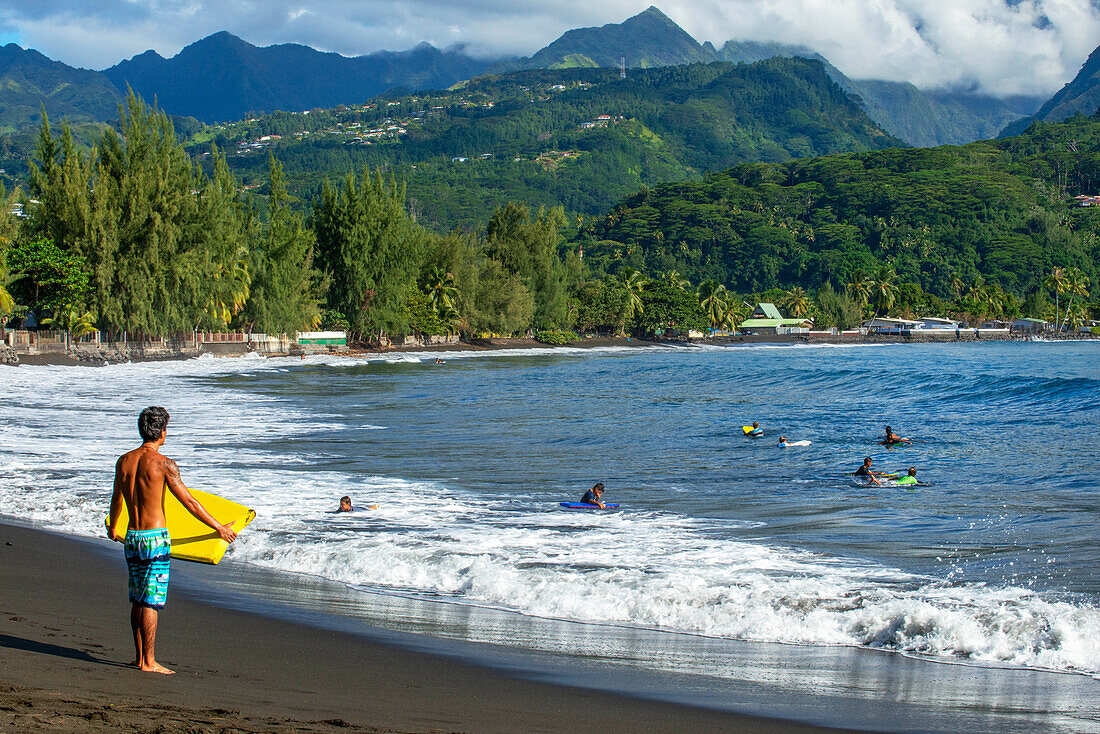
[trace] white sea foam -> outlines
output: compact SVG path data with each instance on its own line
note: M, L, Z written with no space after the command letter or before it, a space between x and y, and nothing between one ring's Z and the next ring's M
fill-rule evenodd
M240 499L258 510L257 520L230 550L233 559L277 570L310 574L346 584L516 610L529 615L674 630L721 637L820 645L858 645L986 664L1007 664L1100 674L1100 609L1018 588L963 584L911 574L858 559L826 556L760 540L735 539L750 524L734 520L699 519L668 512L569 513L530 494L491 504L476 494L441 484L330 471L313 457L236 445L243 435L291 439L324 434L339 425L329 417L294 404L205 379L302 367L302 360L202 359L181 363L130 364L103 368L22 368L0 372L7 384L0 400L5 429L0 435L0 512L68 533L100 535L109 497L113 457L134 443L135 414L148 403L173 405L171 454L179 459L189 483ZM359 506L380 502L379 510L332 515L334 497L350 493ZM339 357L318 357L305 362L346 368L363 362Z

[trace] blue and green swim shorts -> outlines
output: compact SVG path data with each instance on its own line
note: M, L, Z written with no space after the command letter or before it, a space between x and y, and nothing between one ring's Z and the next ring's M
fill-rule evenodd
M128 531L124 543L124 551L128 568L128 581L129 601L159 610L165 606L169 580L169 570L171 547L170 535L166 527L143 531Z

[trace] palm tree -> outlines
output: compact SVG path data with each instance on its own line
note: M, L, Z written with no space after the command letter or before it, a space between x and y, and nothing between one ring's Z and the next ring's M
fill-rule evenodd
M95 318L91 312L85 312L82 316L71 306L67 306L52 317L42 319L41 324L48 326L55 326L67 333L70 339L78 339L87 334L97 331L95 324Z
M869 301L873 282L862 269L857 269L852 274L846 287L848 294L856 303L861 310Z
M897 276L893 269L885 265L879 267L876 271L874 278L870 281L871 285L870 293L876 305L876 313L886 316L896 299L899 289L895 282Z
M661 280L673 287L682 290L687 290L690 286L690 282L679 274L678 271L673 269L674 270L667 270L661 274Z
M956 274L950 278L950 286L955 295L956 299L957 300L961 299L964 286L962 279Z
M808 313L812 304L805 290L801 287L796 286L788 291L784 300L784 304L790 315L795 318L804 318Z
M626 292L626 297L624 301L624 321L632 319L643 314L644 310L643 302L641 297L648 283L645 277L638 271L632 268L627 268L620 272L620 281Z
M727 291L724 295L724 300L726 305L726 309L720 327L730 330L736 330L740 325L748 317L749 311L748 307L735 295Z
M1064 292L1070 294L1070 300L1067 306L1066 318L1068 318L1070 309L1074 308L1077 297L1084 299L1088 297L1089 291L1090 279L1078 267L1073 267L1065 270L1065 275ZM1079 315L1082 321L1087 318L1087 314L1081 309Z
M699 285L696 292L700 305L706 314L712 328L719 328L724 321L729 308L726 296L727 291L725 286L714 280L706 280Z
M425 275L423 279L423 288L436 315L442 318L456 310L455 305L459 292L456 287L453 275L436 266L431 268Z
M1067 306L1066 319L1071 329L1076 331L1087 322L1087 315L1086 310L1083 304L1078 303Z
M7 318L13 311L15 307L14 299L2 284L0 286L0 325L7 320Z
M1089 294L1090 279L1077 266L1066 270L1066 277L1065 292L1071 295L1071 306L1076 296L1087 298Z
M1055 311L1055 323L1058 324L1059 306L1060 295L1065 291L1066 281L1066 268L1060 267L1054 267L1051 273L1044 281L1044 285L1055 293L1056 298Z
M992 287L987 285L981 275L975 277L967 291L967 299L970 303L973 309L971 315L976 322L982 322L992 310Z
M227 328L233 317L243 309L250 295L251 279L247 262L241 259L227 263L223 262L216 265L214 282L217 293L213 295L206 311L216 320L220 321Z

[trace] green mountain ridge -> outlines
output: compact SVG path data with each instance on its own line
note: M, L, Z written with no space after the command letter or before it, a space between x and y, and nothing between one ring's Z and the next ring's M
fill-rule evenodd
M589 225L579 238L590 267L614 274L631 267L653 275L672 269L693 282L713 279L742 294L798 286L814 290L828 283L840 287L858 274L886 266L917 291L948 299L963 284L987 282L1021 296L1036 292L1053 266L1079 267L1095 284L1100 276L1100 209L1079 207L1071 198L1100 182L1100 115L1057 123L1038 123L1018 137L930 149L899 149L835 155L774 164L746 163L706 177L701 181L669 184L641 190ZM1066 153L1072 141L1078 153Z
M36 127L40 124L42 110L55 119L66 117L75 123L100 122L117 117L122 96L114 85L97 72L74 68L48 58L34 50L25 50L13 43L0 47L0 132L8 133Z
M121 89L128 85L146 99L156 99L160 107L171 114L189 115L209 122L240 119L251 113L331 107L341 103L359 103L397 86L419 89L449 86L460 79L479 74L487 68L488 62L477 60L458 50L442 51L424 42L404 52L383 51L351 58L297 44L280 44L259 48L223 30L189 45L168 60L149 50L102 72Z
M70 92L82 104L67 104L50 90L34 86L30 94L0 87L0 123L11 129L38 124L38 110L44 101L53 117L67 116L73 121L115 122L117 101L127 86L173 116L190 116L212 122L243 119L256 113L327 108L342 104L359 104L396 87L413 91L448 87L481 74L535 68L617 68L622 58L631 69L719 61L750 63L778 56L815 58L825 63L834 79L847 91L858 96L870 116L887 131L910 144L925 146L966 142L987 137L1007 123L1033 111L1040 101L1013 103L973 94L920 90L911 85L894 82L851 80L810 48L771 42L729 40L719 49L709 42L701 44L654 6L620 23L571 30L527 59L490 61L471 57L458 47L441 51L425 43L403 52L379 52L357 57L346 57L296 44L257 47L225 31L201 38L167 60L151 50L97 73L59 66L82 91ZM0 54L0 74L9 62Z
M215 130L213 141L233 153L228 162L246 180L261 179L268 149L282 161L289 186L302 197L318 190L322 179L360 170L364 164L404 179L420 218L439 229L476 225L504 201L551 206L562 205L574 215L592 216L604 212L610 202L628 195L640 186L686 179L745 160L783 161L830 152L880 149L901 143L878 128L828 76L820 62L800 59L772 59L752 65L718 63L636 70L624 80L611 69L530 70L478 78L452 91L390 98L383 103L306 116L281 113ZM210 140L207 133L192 141L192 152L204 151ZM282 136L276 141L254 142L271 135Z
M1078 114L1089 116L1094 114L1100 107L1100 46L1090 54L1076 76L1050 99L1044 103L1034 115L1017 120L1006 126L1001 133L1002 138L1019 134L1035 121L1059 122Z

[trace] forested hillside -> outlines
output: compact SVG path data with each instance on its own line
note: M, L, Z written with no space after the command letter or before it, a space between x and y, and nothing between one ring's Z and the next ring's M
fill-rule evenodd
M610 202L626 196L642 185L685 179L741 161L783 161L833 152L871 150L901 143L878 129L829 77L818 61L777 58L751 65L717 63L632 71L625 81L609 69L536 70L480 78L450 92L386 97L371 104L306 115L280 114L215 129L193 139L193 151L200 152L211 138L229 153L229 165L248 181L264 174L263 150L273 150L283 163L290 189L303 196L317 194L323 179L368 166L385 170L406 181L419 218L440 230L483 222L502 200L564 207L570 213L589 216L605 212Z
M266 173L252 193L235 177L218 147L210 150L205 169L194 164L176 140L172 121L131 97L118 129L106 129L90 152L80 149L65 125L60 134L42 125L26 194L0 194L0 317L31 312L44 323L77 335L96 327L114 332L164 334L230 328L276 333L321 326L345 328L365 340L410 333L514 334L533 329L539 339L556 344L573 338L572 329L646 333L736 325L745 316L744 301L777 300L791 315L813 317L819 326L851 327L870 314L953 314L975 323L986 317L1023 314L1054 318L1075 328L1098 310L1086 302L1097 274L1100 210L1074 206L1071 196L1100 182L1100 118L1075 118L1062 124L1038 124L1019 138L931 150L889 149L769 163L743 163L695 182L644 187L604 216L578 226L558 208L533 209L500 197L494 210L466 231L441 235L418 222L402 181L366 168L323 184L317 195L296 205L278 161L266 155ZM10 214L15 198L25 207L22 220Z
M743 164L694 182L644 189L589 226L583 236L587 264L611 272L632 267L648 273L675 270L693 281L713 279L740 293L798 286L809 289L846 283L858 274L888 265L902 281L946 299L977 278L1021 296L1035 289L1054 266L1077 267L1095 283L1100 275L1100 210L1076 206L1071 197L1100 185L1100 118L1077 118L1060 124L1039 124L1018 138L933 149L902 149L828 156L776 164Z
M33 50L25 50L14 44L0 46L0 133L17 132L28 126L37 127L41 122L42 110L56 119L67 117L72 123L99 122L116 118L118 106L123 97L110 81L96 72L84 69L77 69L52 60Z

